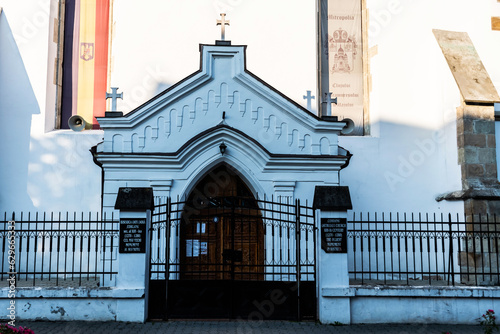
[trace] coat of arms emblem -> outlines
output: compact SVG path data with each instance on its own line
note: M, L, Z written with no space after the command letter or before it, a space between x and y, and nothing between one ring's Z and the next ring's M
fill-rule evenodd
M94 57L94 43L81 43L80 46L80 58L86 61L92 60Z
M356 58L358 47L355 36L353 35L349 35L348 32L340 28L340 29L334 31L333 36L329 35L329 54L331 58L330 63L331 68L330 69L330 73L351 73L354 69L354 61Z

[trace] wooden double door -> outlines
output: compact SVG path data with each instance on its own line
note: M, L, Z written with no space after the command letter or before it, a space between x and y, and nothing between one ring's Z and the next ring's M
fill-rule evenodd
M186 203L191 209L185 211L185 216L182 221L180 232L180 280L245 280L252 281L264 279L264 228L262 218L256 201L244 183L237 175L229 173L226 168L221 167L199 183ZM214 175L226 175L224 182L219 180L219 185L213 181ZM203 191L212 195L203 197Z

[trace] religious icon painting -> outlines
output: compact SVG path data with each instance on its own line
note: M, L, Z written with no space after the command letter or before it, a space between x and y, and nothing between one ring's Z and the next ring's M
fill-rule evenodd
M355 35L349 35L347 31L340 28L333 32L333 36L329 35L329 47L330 53L333 57L333 64L330 70L332 74L333 73L349 73L354 70L356 57L358 53L358 46Z
M324 68L328 73L328 92L333 92L332 95L338 98L338 103L332 105L332 115L338 116L340 120L348 119L355 124L354 130L349 135L363 135L364 109L364 99L362 47L362 29L361 0L328 0L327 15L328 60L328 69Z

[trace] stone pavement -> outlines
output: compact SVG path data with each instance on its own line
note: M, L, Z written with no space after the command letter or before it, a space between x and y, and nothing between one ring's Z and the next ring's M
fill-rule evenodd
M136 333L168 333L183 334L216 333L228 334L232 333L241 334L261 334L265 333L290 334L312 334L316 333L349 334L361 333L382 334L440 334L448 332L454 334L480 334L484 333L483 329L479 326L453 325L394 325L390 324L382 325L363 325L341 326L323 325L311 322L266 321L262 322L220 321L202 321L184 321L150 322L143 324L116 322L38 322L16 321L16 325L31 328L37 334L56 334L67 333L71 334L104 333L108 334L119 333L129 334Z

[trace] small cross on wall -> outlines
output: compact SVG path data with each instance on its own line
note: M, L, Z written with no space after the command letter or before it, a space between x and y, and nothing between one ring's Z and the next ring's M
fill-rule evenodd
M330 92L326 93L325 94L325 98L322 103L326 103L326 114L327 116L331 116L332 114L331 108L331 104L334 103L337 105L337 99L336 97L332 99L331 95L333 94Z
M315 96L312 95L310 90L308 90L307 93L307 95L303 95L303 99L306 99L307 101L307 108L310 112L311 110L312 104L312 100L315 99Z
M111 87L112 93L110 93L106 92L106 100L110 98L112 99L112 109L111 111L115 112L117 108L117 100L118 98L123 99L123 92L118 94L117 91L120 88L116 87Z
M217 26L221 25L221 40L224 41L225 39L225 28L226 24L228 26L230 25L230 21L228 20L227 22L225 19L226 14L225 13L221 13L220 15L221 17L220 21L218 18L217 22Z

